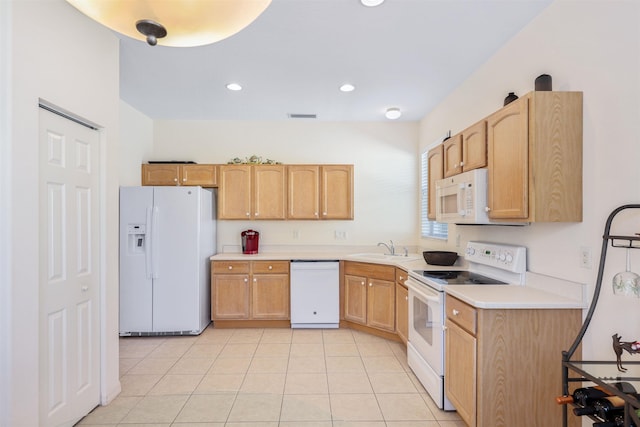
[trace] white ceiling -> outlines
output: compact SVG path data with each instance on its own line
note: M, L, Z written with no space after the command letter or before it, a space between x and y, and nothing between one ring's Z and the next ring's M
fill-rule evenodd
M274 0L265 12L249 26L232 37L210 45L192 48L151 47L145 43L122 36L120 54L120 87L122 99L153 119L290 120L288 114L315 114L321 121L384 121L384 111L389 107L398 107L404 112L400 120L419 120L462 82L508 40L545 8L553 0L388 0L379 7L363 7L358 0ZM243 91L231 92L224 87L230 81L243 85ZM355 92L340 93L339 86L347 82L356 86Z

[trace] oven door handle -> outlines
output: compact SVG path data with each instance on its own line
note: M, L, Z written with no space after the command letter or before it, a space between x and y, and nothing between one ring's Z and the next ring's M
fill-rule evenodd
M441 299L440 295L434 291L434 293L429 292L427 289L423 289L425 285L421 285L412 279L408 279L405 283L405 285L425 300L436 303L440 303Z

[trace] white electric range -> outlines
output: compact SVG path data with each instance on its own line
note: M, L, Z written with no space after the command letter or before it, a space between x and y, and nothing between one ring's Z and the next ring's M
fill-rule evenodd
M524 285L526 269L526 247L484 242L468 242L464 256L469 264L469 269L464 271L452 269L415 270L409 271L409 277L406 283L409 290L409 332L407 353L409 365L439 408L446 410L455 409L446 397L444 386L444 322L446 313L444 291L447 286L464 285Z

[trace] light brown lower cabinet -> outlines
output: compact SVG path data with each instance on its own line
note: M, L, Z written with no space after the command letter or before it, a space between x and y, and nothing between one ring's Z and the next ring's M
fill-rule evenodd
M401 340L406 344L408 340L408 289L404 282L406 281L408 274L404 269L396 268L396 294L395 298L396 306L396 331Z
M348 321L389 332L395 332L395 267L391 266L347 261L344 265L344 318Z
M447 396L461 417L469 427L558 427L562 425L562 407L556 403L554 398L562 393L561 370L561 355L572 343L581 325L581 309L477 309L447 294L446 298L445 387Z
M289 293L289 261L211 261L211 296L212 320L266 320L290 320Z

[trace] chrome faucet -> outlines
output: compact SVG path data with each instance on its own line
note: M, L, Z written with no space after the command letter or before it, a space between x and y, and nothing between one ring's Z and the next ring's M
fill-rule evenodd
M376 245L378 246L382 246L386 247L389 252L390 255L395 255L395 248L392 240L390 240L390 245L385 244L387 243L380 242Z

